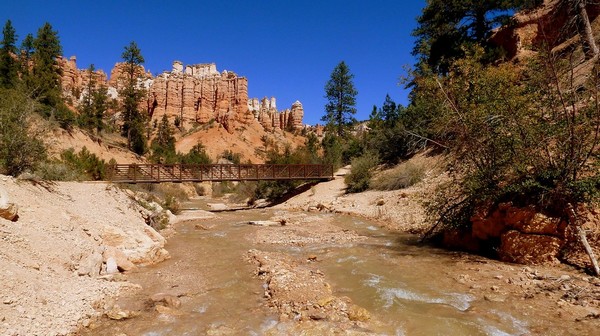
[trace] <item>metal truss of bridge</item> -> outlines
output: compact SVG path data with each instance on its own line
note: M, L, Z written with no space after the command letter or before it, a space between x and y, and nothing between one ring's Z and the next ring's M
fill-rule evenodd
M169 164L117 164L109 167L108 176L110 181L122 183L150 183L173 182L199 182L210 181L214 182L227 181L286 180L328 180L333 179L333 166L317 164Z

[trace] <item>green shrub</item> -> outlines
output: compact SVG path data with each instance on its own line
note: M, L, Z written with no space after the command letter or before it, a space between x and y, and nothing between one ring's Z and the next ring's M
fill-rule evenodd
M65 150L61 153L61 160L75 171L79 172L82 177L94 180L102 180L106 178L106 165L105 161L99 158L93 153L92 153L84 146L79 153L75 153L75 150L72 148Z
M70 165L66 163L58 161L47 161L39 164L33 174L43 180L52 181L79 181L85 179L85 175L82 175L80 171L74 168Z
M166 195L166 196L162 205L164 209L169 210L174 214L178 214L181 213L181 204L179 200L173 195Z
M31 123L32 113L35 111L37 104L25 94L18 90L0 89L0 172L8 175L17 176L26 171L30 171L34 170L38 163L43 161L46 157L46 150L43 143L37 133L32 130Z
M346 191L350 193L362 192L369 188L370 180L372 176L372 169L376 167L378 163L378 159L376 155L372 153L367 153L362 156L357 158L352 159L351 170L349 174L345 178L345 182L347 185Z

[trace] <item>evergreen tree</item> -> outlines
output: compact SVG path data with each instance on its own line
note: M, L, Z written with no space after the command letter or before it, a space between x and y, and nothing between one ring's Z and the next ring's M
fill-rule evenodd
M186 164L208 164L212 163L211 159L206 152L204 145L199 142L193 146L191 150L186 154L181 157L181 163Z
M96 129L97 134L99 134L103 131L104 127L104 117L108 108L109 103L108 90L105 85L101 85L98 89L94 91L93 100L93 115L94 125Z
M371 113L369 117L369 127L372 129L376 129L380 128L383 123L383 119L382 118L380 109L378 109L376 105L373 105L373 107Z
M387 95L381 109L381 115L383 119L386 126L390 128L395 125L399 118L398 108L395 102L391 98L388 93Z
M151 147L152 151L152 155L151 160L158 163L175 163L176 159L177 159L176 155L175 142L174 132L169 122L168 117L164 114L159 124L157 134L152 143Z
M21 64L21 75L26 87L31 88L33 85L31 81L31 60L34 50L34 46L33 44L34 38L32 34L27 34L23 41L21 45L21 56L20 60Z
M139 87L138 83L141 73L141 66L145 61L136 43L133 40L125 49L122 55L125 65L125 77L126 83L120 94L123 99L122 107L123 119L122 134L128 138L128 147L138 154L143 154L146 150L145 125L145 121L143 116L139 110L139 105L143 97L144 91Z
M61 96L60 78L61 72L56 60L62 53L62 49L57 32L53 30L49 23L45 23L38 31L33 43L35 50L32 57L33 65L33 77L31 78L33 87L29 88L34 91L34 97L39 99L42 104L50 107L57 108L62 103Z
M350 73L348 66L342 60L334 69L329 80L326 84L325 89L325 97L329 101L325 106L326 115L323 116L321 120L326 122L327 126L335 129L338 136L343 135L345 127L355 120L352 116L357 112L355 107L357 91L354 86L353 79L354 75Z
M16 59L18 51L15 45L17 37L16 32L12 25L11 21L8 19L3 29L3 38L1 42L2 46L0 49L0 86L8 88L14 87L18 79L18 63Z
M95 93L95 81L93 75L95 68L92 63L87 70L88 74L88 81L87 85L85 89L83 100L80 107L80 125L84 128L91 130L94 128L95 124L94 120L95 114L93 101Z
M475 0L429 0L421 15L418 19L418 27L412 32L417 39L413 54L420 57L420 62L429 66L434 72L443 74L447 72L452 60L464 57L464 47L475 44L486 47L491 47L486 44L493 28L508 22L510 18L510 11L537 6L542 3L542 0L491 0L487 1ZM491 52L492 48L487 49Z

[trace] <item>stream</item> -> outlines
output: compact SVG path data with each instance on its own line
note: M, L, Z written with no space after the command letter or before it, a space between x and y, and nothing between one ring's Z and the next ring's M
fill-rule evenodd
M322 218L346 231L353 231L366 239L332 244L321 242L311 244L257 244L247 237L262 228L246 224L250 220L267 220L275 214L271 209L219 213L216 218L177 224L177 234L170 239L166 247L173 258L160 264L144 268L127 275L127 281L141 285L143 289L131 295L125 295L117 300L120 307L142 313L137 317L120 321L104 320L87 332L91 335L143 335L148 336L171 335L289 335L293 334L320 335L312 329L303 330L299 321L279 321L277 312L267 306L264 281L256 276L256 267L245 258L247 251L253 249L284 253L290 257L304 260L310 255L318 256L317 266L333 289L334 295L348 297L357 305L367 310L375 322L366 327L346 329L344 334L402 335L521 335L530 333L522 315L506 302L478 300L468 293L457 290L456 280L452 278L455 253L418 245L414 236L388 232L368 220L339 214L318 214ZM179 298L182 305L178 308L157 312L148 298L155 293L167 293ZM271 231L284 227L270 227Z

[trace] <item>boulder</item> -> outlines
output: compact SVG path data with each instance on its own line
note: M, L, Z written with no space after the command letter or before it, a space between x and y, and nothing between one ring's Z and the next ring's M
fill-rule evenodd
M4 188L0 186L0 218L3 218L12 221L18 220L18 208L16 204L9 202L8 194Z
M115 263L118 271L129 271L135 269L136 267L121 250L113 246L109 246L105 248L103 256L104 260L107 264L107 273L115 273L108 271L108 265L109 265L108 261L112 259Z
M98 251L95 251L82 261L79 266L77 271L78 275L82 276L86 275L92 277L99 275L102 268L103 258L102 254Z

